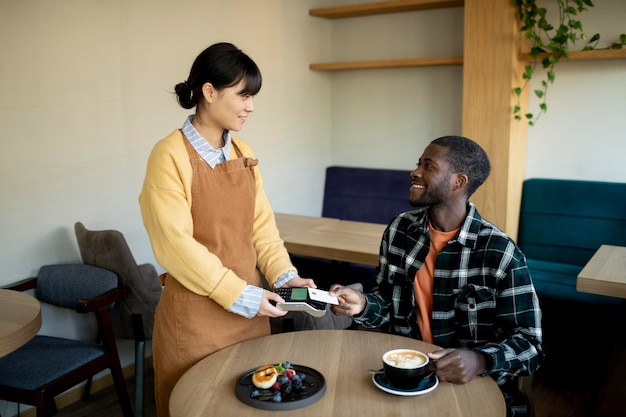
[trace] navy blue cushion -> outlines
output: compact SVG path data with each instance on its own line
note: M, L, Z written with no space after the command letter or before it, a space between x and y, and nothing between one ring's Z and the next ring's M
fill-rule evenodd
M118 278L116 274L108 270L89 265L79 264L56 264L54 265L47 265L40 268L37 278L36 297L41 301L50 304L66 308L75 309L78 300L92 298L100 295L118 286Z
M97 344L46 336L35 336L30 342L8 355L0 359L0 385L29 390L36 390L40 387L77 368L101 356L105 353L103 346Z
M385 169L344 167L340 166L332 166L327 168L322 212L322 216L347 220L360 221L383 224L388 224L395 215L413 208L408 204L410 185L410 171Z

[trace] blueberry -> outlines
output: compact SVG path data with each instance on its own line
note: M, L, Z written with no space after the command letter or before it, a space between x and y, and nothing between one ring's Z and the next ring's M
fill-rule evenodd
M276 392L276 394L272 397L272 401L278 403L282 402L282 394L281 396L280 392Z
M289 382L289 378L286 376L284 375L282 375L278 377L277 381L282 385L283 385Z
M281 391L283 395L288 395L292 393L293 391L293 385L290 383L286 383L288 384L283 385Z
M283 368L287 369L291 368L291 366L290 362L286 361L285 360L282 364Z
M298 374L301 380L304 381L306 380L306 374L302 373L301 373L299 374Z
M256 389L252 391L250 395L252 398L256 398L260 396L260 394L259 390Z

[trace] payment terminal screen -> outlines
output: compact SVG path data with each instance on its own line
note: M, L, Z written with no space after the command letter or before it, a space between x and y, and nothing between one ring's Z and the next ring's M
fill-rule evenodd
M306 288L292 288L291 300L298 301L304 301L307 299L308 293L308 289Z

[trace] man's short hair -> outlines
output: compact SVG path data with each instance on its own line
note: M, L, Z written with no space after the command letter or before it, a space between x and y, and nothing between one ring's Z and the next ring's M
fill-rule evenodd
M456 173L465 173L468 177L468 188L467 186L468 197L472 195L485 181L489 175L491 167L487 154L478 144L470 139L460 136L446 136L434 139L431 143L449 148L445 158L452 166Z

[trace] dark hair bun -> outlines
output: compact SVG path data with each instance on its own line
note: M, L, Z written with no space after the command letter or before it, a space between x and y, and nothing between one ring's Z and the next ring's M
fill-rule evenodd
M189 109L194 107L196 103L194 101L192 91L187 82L183 82L175 85L175 94L177 95L177 99L182 108Z

